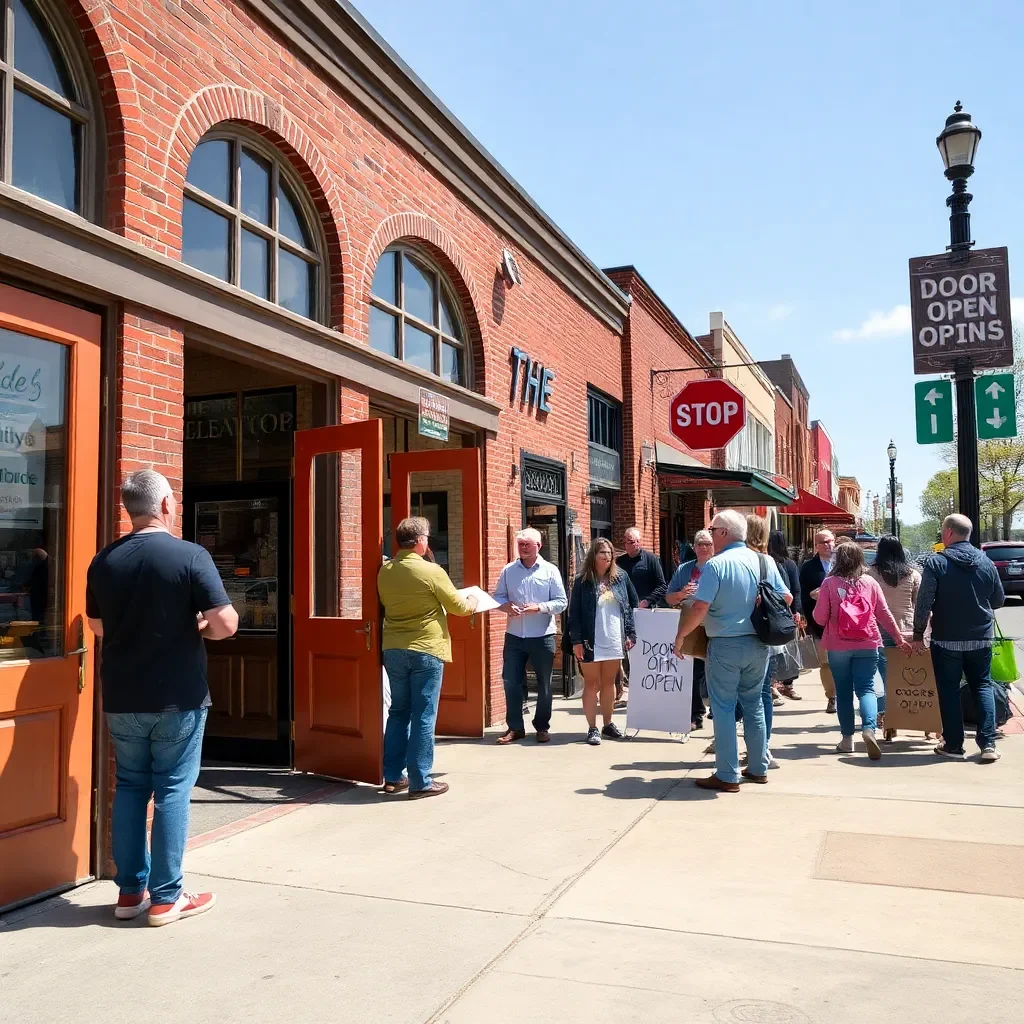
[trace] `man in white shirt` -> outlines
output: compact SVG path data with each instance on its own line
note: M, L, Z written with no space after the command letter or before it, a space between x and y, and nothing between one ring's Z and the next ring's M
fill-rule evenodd
M493 597L508 616L503 655L503 677L505 693L507 730L497 741L503 746L526 737L522 710L527 664L532 666L537 679L538 693L534 724L538 742L548 742L552 701L551 679L556 648L555 637L556 631L555 616L565 611L568 602L559 569L539 555L542 539L537 529L527 528L516 536L518 559L506 565L500 575Z

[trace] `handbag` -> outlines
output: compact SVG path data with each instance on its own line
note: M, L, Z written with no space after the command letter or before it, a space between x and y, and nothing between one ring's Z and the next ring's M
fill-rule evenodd
M800 655L799 644L799 638L795 638L793 641L781 648L772 657L772 678L776 680L789 680L797 678L804 666Z
M1004 637L997 621L994 621L996 638L992 646L991 677L994 682L1009 684L1021 677L1017 667L1014 641Z
M798 651L802 666L801 672L811 671L814 667L818 665L818 655L813 635L801 629L798 639Z

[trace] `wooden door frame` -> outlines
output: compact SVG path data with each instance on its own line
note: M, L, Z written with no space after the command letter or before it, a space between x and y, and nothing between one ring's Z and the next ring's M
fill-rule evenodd
M84 585L76 601L76 582L84 584L85 572L96 550L102 529L104 496L100 491L105 433L110 421L107 383L103 375L110 331L102 309L86 308L83 303L5 277L0 279L0 328L41 340L64 345L70 349L65 387L66 414L65 491L66 505L64 528L66 550L63 586L64 633L63 660L76 645L79 618L89 655L85 663L84 685L93 687L89 707L90 721L84 735L76 735L77 743L89 745L88 776L80 786L79 809L84 799L89 833L84 843L86 874L56 888L57 892L95 877L101 863L97 855L97 781L96 738L102 716L96 639L87 628ZM72 509L73 495L85 486L87 502L97 509L94 531L77 524ZM61 772L65 779L71 779L71 748L61 736ZM86 421L95 422L96 444L84 443L80 431ZM92 394L81 381L86 373L98 384ZM68 814L68 788L64 792L62 810ZM38 893L29 898L33 901L49 893Z

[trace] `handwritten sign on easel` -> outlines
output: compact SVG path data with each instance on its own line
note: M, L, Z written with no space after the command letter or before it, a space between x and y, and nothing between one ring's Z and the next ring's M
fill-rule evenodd
M885 728L935 733L940 734L942 730L938 696L930 653L905 653L897 648L885 648L887 666Z

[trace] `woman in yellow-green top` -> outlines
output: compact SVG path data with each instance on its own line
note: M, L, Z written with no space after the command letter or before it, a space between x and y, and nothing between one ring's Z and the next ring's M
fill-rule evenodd
M394 793L408 790L411 800L446 793L448 784L431 780L434 748L434 735L444 664L452 660L446 613L469 617L475 610L475 600L461 598L444 569L424 557L428 552L429 522L423 517L402 519L395 532L400 552L382 567L378 575L378 592L384 608L383 657L391 688L391 702L384 740L385 792Z

